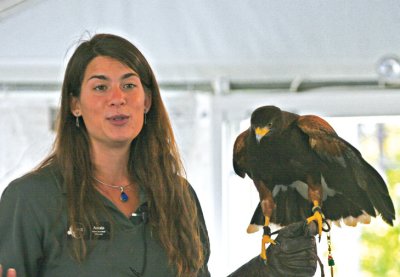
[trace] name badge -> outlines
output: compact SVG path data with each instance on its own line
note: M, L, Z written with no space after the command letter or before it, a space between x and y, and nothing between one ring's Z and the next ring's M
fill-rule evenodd
M70 239L79 239L83 238L86 240L109 240L110 238L110 223L106 221L101 221L97 224L93 224L95 225L91 226L91 230L87 230L82 224L77 223L77 228L73 229L71 225L67 231L67 238Z

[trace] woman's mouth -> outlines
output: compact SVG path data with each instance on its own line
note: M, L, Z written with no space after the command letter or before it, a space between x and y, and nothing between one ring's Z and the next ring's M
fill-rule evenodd
M120 126L123 125L128 122L129 118L129 116L121 114L117 115L114 115L107 118L110 122L114 125Z

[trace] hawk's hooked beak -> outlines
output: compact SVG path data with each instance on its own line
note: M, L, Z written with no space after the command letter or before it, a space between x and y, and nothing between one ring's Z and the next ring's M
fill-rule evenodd
M270 131L270 129L266 127L257 127L255 130L256 140L257 138L258 144L264 136Z

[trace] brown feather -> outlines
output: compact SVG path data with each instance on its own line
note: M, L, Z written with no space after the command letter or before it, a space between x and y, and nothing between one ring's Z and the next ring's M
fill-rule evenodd
M345 150L346 146L342 142L338 136L335 131L328 122L321 118L317 116L313 115L308 115L304 116L300 116L297 121L297 125L304 133L308 135L310 147L320 156L330 159L330 160L335 159L338 161L344 166L344 161L340 158Z
M243 178L245 177L246 173L248 173L249 172L247 168L247 158L245 144L247 137L249 133L249 130L246 130L239 135L235 141L234 145L233 156L233 165L235 173L239 176Z

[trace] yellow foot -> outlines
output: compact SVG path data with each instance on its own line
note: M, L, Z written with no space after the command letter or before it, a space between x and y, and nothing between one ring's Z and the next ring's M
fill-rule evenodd
M262 241L261 252L260 256L264 261L264 263L267 259L266 250L266 244L269 243L276 244L274 240L270 238L271 232L271 231L269 227L270 220L269 216L265 216L265 220L263 228L263 234Z
M272 239L271 239L269 235L263 235L262 242L261 252L260 256L264 261L267 260L266 249L266 245L267 243L276 244L276 242Z
M307 219L307 224L311 223L312 221L316 221L318 229L319 239L320 241L321 237L323 224L323 221L324 217L321 210L321 208L317 205L313 207L313 209L314 215L308 218Z

